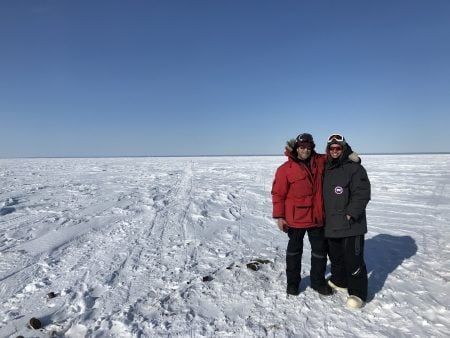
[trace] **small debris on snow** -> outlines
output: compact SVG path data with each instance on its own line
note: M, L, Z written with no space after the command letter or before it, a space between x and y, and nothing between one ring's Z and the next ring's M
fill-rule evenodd
M56 297L58 297L56 296L58 295L53 292L49 292L47 295L48 299L52 299Z
M247 265L247 269L248 268L254 271L258 271L260 268L258 263L256 262L250 262L252 263L247 263L246 267Z
M29 321L28 323L31 328L34 329L39 329L43 326L42 325L39 319L38 319L34 317L32 317Z
M268 260L258 259L254 259L254 260L248 263L247 263L246 267L254 271L258 271L260 268L260 264L267 264L272 263Z
M208 275L209 276L204 276L202 279L203 282L208 282L213 280L213 277Z

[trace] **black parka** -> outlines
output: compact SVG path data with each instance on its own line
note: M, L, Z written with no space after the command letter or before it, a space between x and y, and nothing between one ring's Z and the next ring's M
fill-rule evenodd
M366 207L370 199L371 192L369 179L366 171L362 165L348 159L348 155L352 152L350 146L344 144L343 155L336 161L329 157L327 163L324 176L323 189L323 193L325 212L325 237L338 238L361 235L367 233ZM346 215L351 215L351 220L347 219Z

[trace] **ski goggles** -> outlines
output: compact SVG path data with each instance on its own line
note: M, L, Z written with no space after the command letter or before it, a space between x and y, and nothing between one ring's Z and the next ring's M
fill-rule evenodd
M333 134L328 137L328 141L326 142L330 143L334 141L338 142L342 142L344 141L344 137L342 135L338 134Z

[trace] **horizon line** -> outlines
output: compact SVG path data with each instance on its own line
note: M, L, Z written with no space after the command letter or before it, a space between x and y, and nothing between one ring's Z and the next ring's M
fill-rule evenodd
M29 156L7 157L0 157L1 160L6 159L69 159L92 158L176 158L187 157L191 158L196 157L259 157L257 156L263 157L286 156L283 154L215 154L211 155L110 155L76 156ZM443 155L450 154L450 152L375 152L373 153L359 153L359 155L426 155Z

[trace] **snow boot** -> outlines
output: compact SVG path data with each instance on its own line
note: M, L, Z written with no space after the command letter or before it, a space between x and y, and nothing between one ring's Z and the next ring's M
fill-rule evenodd
M346 307L353 309L359 309L364 305L364 301L360 298L354 295L350 295L347 299L346 303Z
M329 285L325 284L324 285L314 286L311 287L321 295L325 296L329 296L333 294L333 290Z
M338 286L335 284L330 280L327 281L329 282L327 282L330 287L336 291L343 292L347 292L348 290L347 288Z
M289 284L286 291L288 295L298 296L300 292L299 287L298 285L293 284Z

